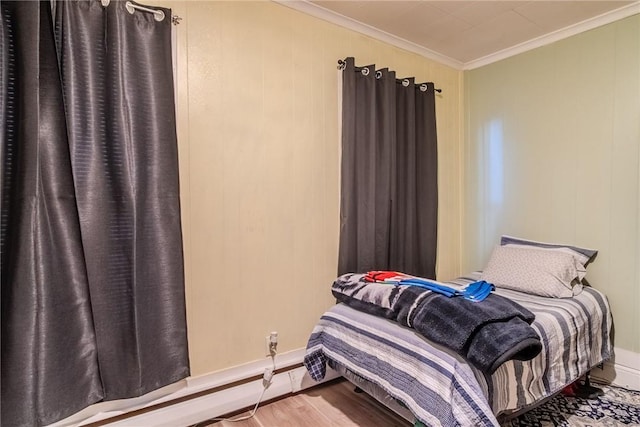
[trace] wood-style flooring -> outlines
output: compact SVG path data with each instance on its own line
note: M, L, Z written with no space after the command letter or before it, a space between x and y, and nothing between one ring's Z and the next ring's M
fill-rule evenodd
M365 393L354 393L354 385L343 379L339 379L259 407L253 418L245 421L234 422L224 421L198 423L198 427L210 426L215 427L321 427L330 426L349 427L362 426L407 427L413 425L382 405ZM248 414L249 411L230 418L238 418Z

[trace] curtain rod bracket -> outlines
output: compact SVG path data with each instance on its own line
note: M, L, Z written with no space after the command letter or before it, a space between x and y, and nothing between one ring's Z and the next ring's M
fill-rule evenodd
M177 15L172 15L171 20L172 24L174 25L178 25L183 18Z

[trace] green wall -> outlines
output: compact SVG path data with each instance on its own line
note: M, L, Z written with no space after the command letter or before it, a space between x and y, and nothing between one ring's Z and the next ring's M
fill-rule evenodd
M615 346L640 354L640 15L636 15L532 51L465 73L465 121L462 270L482 269L502 233L544 241L570 243L600 250L596 261L588 267L587 279L608 296L614 314Z

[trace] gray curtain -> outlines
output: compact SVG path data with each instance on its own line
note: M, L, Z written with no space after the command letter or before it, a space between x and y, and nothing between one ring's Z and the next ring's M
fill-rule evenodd
M0 2L2 132L1 151L2 172L1 253L1 423L7 426L31 426L52 423L96 402L137 396L189 376L186 329L177 154L171 56L170 10L164 9L167 18L158 23L150 13L126 11L124 2L112 1L107 8L96 1Z
M433 83L416 84L413 79L397 79L395 73L387 69L375 70L375 66L355 67L354 58L345 58L343 73L341 199L341 221L338 274L376 270L394 270L429 278L435 278L437 234L437 145L435 103L435 89Z

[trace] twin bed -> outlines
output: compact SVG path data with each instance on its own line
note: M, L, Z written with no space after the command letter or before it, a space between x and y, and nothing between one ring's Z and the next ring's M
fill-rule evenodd
M561 390L610 357L612 320L606 297L596 289L581 285L584 274L579 272L579 279L569 284L575 294L570 297L556 298L498 286L494 294L514 302L535 315L530 325L539 338L541 348L535 357L513 358L492 369L484 369L442 343L438 344L391 316L369 314L359 306L344 298L321 317L309 339L304 363L313 379L323 379L327 365L409 421L430 426L497 426L499 421L533 406ZM459 289L488 275L478 272L447 283L450 287ZM374 302L390 310L394 306L377 298ZM334 295L339 296L341 278L333 284ZM360 279L355 275L346 275L341 281ZM531 253L519 253L530 259Z

